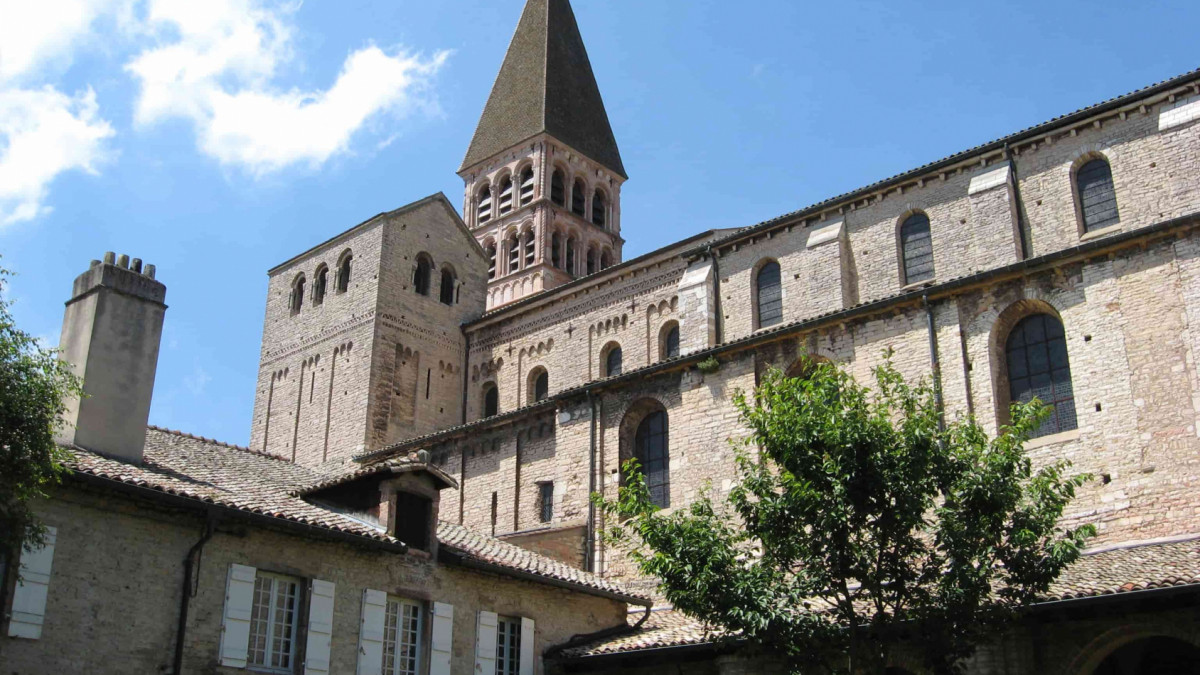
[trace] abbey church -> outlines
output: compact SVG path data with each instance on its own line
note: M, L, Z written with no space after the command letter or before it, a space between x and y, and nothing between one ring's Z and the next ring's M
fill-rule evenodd
M888 351L905 376L934 382L946 417L973 416L992 434L1006 423L1010 403L1039 397L1055 410L1027 447L1036 461L1068 460L1094 477L1072 505L1065 525L1096 524L1093 546L1021 623L976 654L966 671L977 675L1194 673L1200 648L1200 70L1155 84L761 223L733 223L629 260L622 249L657 217L632 206L626 231L621 193L627 175L616 139L569 0L528 0L462 164L462 205L438 193L350 227L330 223L331 238L269 270L262 348L248 448L146 425L167 296L159 275L185 274L109 253L76 278L62 327L64 355L84 377L88 396L72 404L62 442L75 451L71 474L38 509L52 534L6 569L0 590L0 669L7 673L301 673L530 675L617 671L728 674L781 672L667 605L601 535L608 525L588 496L616 494L624 460L638 458L655 503L668 511L688 506L706 487L721 499L737 477L730 441L741 433L732 398L774 367L796 376L802 354L839 364L863 382ZM921 661L900 653L890 673L925 674Z

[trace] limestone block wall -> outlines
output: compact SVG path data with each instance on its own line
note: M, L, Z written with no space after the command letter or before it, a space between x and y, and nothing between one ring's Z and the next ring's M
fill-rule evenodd
M6 669L14 672L169 673L179 612L183 557L201 535L203 522L191 515L134 506L128 500L62 492L39 507L39 515L59 529L41 640L0 639ZM363 590L369 588L420 601L454 604L452 672L471 672L475 666L476 615L481 609L536 621L535 655L574 636L626 623L626 606L622 603L536 583L438 565L413 556L373 551L254 528L221 529L205 546L194 597L190 601L183 673L235 674L246 671L220 667L217 662L228 568L233 562L306 580L318 579L335 583L330 672L351 673L356 671ZM422 639L428 654L429 622ZM539 657L534 673L545 672Z

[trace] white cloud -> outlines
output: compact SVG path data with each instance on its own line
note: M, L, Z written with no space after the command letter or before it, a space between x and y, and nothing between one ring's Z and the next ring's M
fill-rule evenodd
M184 377L183 384L187 390L195 396L202 396L205 392L212 378L206 370L197 363L194 365L193 372L189 375Z
M50 211L45 203L50 183L61 173L72 169L94 173L106 154L104 141L115 134L112 127L99 117L95 94L90 88L74 96L69 96L49 86L38 89L6 89L0 86L0 226L33 219Z
M17 80L35 75L45 67L67 65L82 42L88 39L92 24L101 14L124 15L131 5L129 0L0 0L0 82Z
M402 53L390 54L372 45L349 54L335 83L326 91L281 90L273 84L280 67L290 62L292 30L287 18L299 5L267 5L251 0L148 0L146 24L160 36L160 43L136 56L125 68L140 81L141 89L135 112L137 123L147 125L171 118L186 118L194 123L200 150L225 165L238 166L259 175L297 163L320 164L336 154L348 150L351 138L374 116L384 112L398 115L433 105L428 84L447 58L445 51L428 58Z

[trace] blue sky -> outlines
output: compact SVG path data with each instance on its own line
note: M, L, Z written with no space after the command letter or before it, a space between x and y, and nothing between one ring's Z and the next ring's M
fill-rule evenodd
M0 0L0 263L18 273L8 290L21 326L55 345L71 280L107 249L153 262L168 289L168 311L150 422L237 443L247 442L259 351L267 268L375 214L442 190L458 205L463 193L457 170L522 8L521 0L360 0L285 2L266 0ZM1181 28L1200 23L1200 4L1193 1L843 2L675 0L574 0L575 9L630 177L623 192L623 231L629 258L706 229L749 225L1200 66L1200 51Z

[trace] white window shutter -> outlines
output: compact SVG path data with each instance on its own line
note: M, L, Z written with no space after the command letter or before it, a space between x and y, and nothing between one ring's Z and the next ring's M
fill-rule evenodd
M521 633L519 675L533 675L535 671L535 652L534 648L535 636L535 623L532 619L526 618L521 618Z
M247 664L251 616L252 616L256 572L256 568L237 564L231 564L228 573L223 622L219 650L220 665L238 668L245 668Z
M357 675L378 675L382 672L385 619L387 603L387 594L381 591L366 589L363 595Z
M448 604L434 602L433 607L432 638L431 644L430 675L451 675L452 644L453 632L453 606Z
M478 615L477 626L476 669L475 675L494 675L496 667L498 620L497 614L481 610Z
M330 668L331 642L333 627L333 616L335 583L313 579L311 585L308 631L304 668L305 675L328 675Z
M45 614L53 556L56 540L56 528L47 527L43 547L36 550L22 549L18 569L19 580L16 586L12 602L12 609L8 633L10 637L37 639L41 637Z

